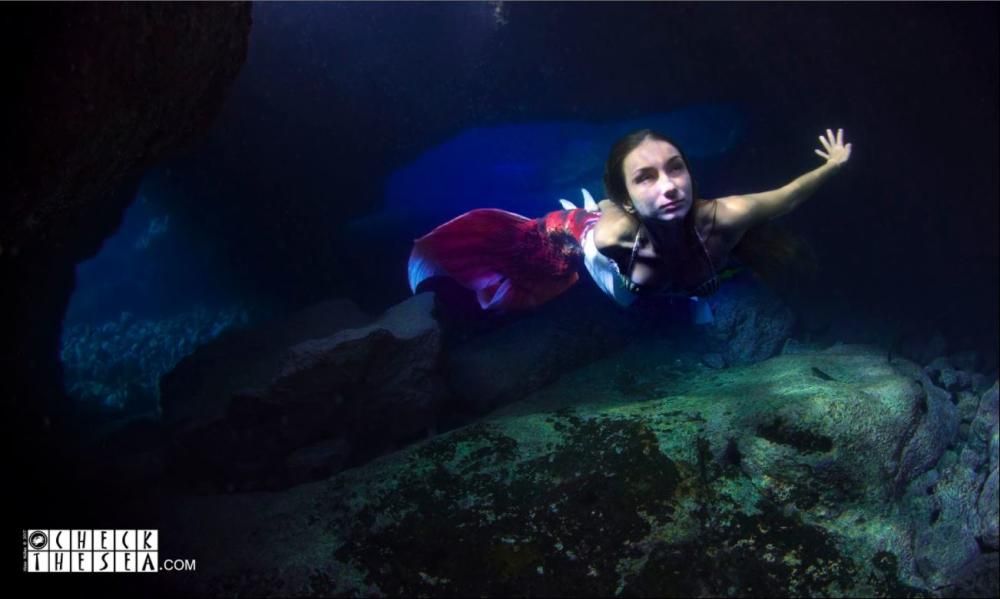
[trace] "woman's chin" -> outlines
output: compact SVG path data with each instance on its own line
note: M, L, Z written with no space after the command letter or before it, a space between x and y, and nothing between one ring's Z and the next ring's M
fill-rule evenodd
M657 222L666 223L677 221L682 221L687 214L687 210L666 210L660 211L651 216L649 220Z

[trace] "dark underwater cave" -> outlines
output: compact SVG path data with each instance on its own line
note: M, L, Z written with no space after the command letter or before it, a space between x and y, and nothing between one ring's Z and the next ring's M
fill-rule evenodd
M406 257L414 236L463 211L488 205L538 215L556 208L559 197L579 203L581 186L600 194L600 173L610 140L639 123L655 123L687 143L703 195L771 188L812 166L815 135L826 127L843 127L857 148L849 168L781 224L807 238L819 261L819 276L786 289L787 299L800 314L799 332L819 342L879 342L890 352L928 361L937 353L975 352L978 371L995 373L998 359L997 43L995 6L487 3L98 4L5 6L0 45L14 92L5 101L0 252L8 331L3 356L8 436L14 450L13 483L20 492L8 529L17 532L35 519L62 518L108 527L134 527L145 494L155 495L155 483L119 479L85 480L76 468L95 431L122 430L137 442L158 436L158 379L198 346L220 335L332 298L348 298L371 317L407 298Z

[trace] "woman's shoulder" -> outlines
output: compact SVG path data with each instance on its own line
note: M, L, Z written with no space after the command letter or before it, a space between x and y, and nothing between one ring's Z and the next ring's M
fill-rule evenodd
M715 235L727 236L730 228L728 219L730 210L726 203L729 198L719 198L715 199L697 199L693 206L695 228L703 238Z
M694 227L704 241L723 255L727 254L742 238L743 231L733 224L731 200L742 200L737 196L712 199L705 199L697 200L693 208L695 210L694 219Z
M628 213L618 205L607 199L598 204L602 214L595 225L594 234L595 244L599 250L617 246L631 245L638 227L638 220Z
M717 213L718 207L718 200L714 199L709 199L702 198L694 200L692 208L694 215L694 224L700 230L707 226L710 226Z

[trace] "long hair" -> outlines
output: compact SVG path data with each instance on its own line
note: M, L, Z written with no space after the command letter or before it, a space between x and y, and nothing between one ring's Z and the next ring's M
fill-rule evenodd
M804 239L772 224L766 224L747 231L731 252L731 256L746 266L767 283L782 288L788 287L796 277L811 277L817 270L815 254ZM691 168L691 164L680 145L665 135L650 129L642 129L623 136L613 144L605 164L603 179L606 195L610 200L623 207L627 206L630 201L623 166L626 156L647 139L666 142L676 148L691 176L693 199L699 199L697 183ZM685 217L685 231L694 238L694 212L692 208Z

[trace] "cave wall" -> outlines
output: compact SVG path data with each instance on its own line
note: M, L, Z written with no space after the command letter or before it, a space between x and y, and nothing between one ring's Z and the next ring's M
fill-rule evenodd
M73 289L76 264L96 254L105 239L114 233L145 169L201 138L217 116L246 57L251 23L250 3L34 3L3 6L0 30L0 53L7 90L17 90L4 98L0 170L0 269L5 319L2 359L4 406L9 441L29 443L33 451L16 453L15 469L30 480L47 469L72 467L58 460L61 452L72 451L73 413L62 389L59 350L61 321Z

